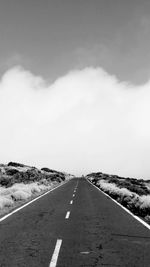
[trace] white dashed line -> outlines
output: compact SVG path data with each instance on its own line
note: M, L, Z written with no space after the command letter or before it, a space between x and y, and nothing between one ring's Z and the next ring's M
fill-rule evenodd
M73 194L73 198L75 195L76 194Z
M70 215L70 211L68 211L66 215L65 219L68 219Z
M72 201L71 199L70 204L73 204L73 200Z
M1 218L0 217L0 222L1 222L9 217L15 213L16 213L32 203L46 195L60 187L66 184L67 182L66 183L59 185L56 187L49 190L41 195L26 203L21 206L22 207L17 208L11 212L5 215Z
M50 263L49 266L50 267L55 267L57 263L59 253L62 242L61 238L60 240L59 238L56 243L55 249Z

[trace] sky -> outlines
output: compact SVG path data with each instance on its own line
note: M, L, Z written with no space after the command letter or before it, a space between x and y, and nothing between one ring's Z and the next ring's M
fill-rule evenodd
M78 0L10 0L0 0L0 38L1 42L0 47L0 72L3 73L7 68L17 64L21 65L37 75L41 75L50 82L63 75L73 69L79 68L79 69L90 66L104 68L108 73L116 75L121 80L129 81L135 84L144 83L149 79L150 69L150 58L149 54L150 40L150 4L149 0Z
M45 166L79 175L95 171L100 171L125 176L149 179L150 173L149 159L150 155L150 133L149 118L150 110L149 106L150 94L150 55L149 51L150 43L150 2L146 0L75 0L5 0L1 0L0 5L0 104L1 133L0 144L1 149L0 162L17 161L32 165L43 167Z

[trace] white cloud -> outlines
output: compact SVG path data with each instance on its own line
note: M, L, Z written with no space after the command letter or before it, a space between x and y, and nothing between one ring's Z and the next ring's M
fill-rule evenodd
M3 75L0 85L0 117L1 127L0 136L1 162L18 161L37 166L45 166L71 172L82 173L93 171L101 171L128 176L149 178L150 170L150 126L149 122L150 108L150 83L137 87L119 82L115 77L108 74L100 68L86 68L82 70L75 70L58 79L52 84L48 86L42 78L36 76L20 67L16 67L9 70Z

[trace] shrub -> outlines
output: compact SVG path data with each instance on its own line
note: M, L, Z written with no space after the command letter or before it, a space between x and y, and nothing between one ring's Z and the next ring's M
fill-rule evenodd
M3 209L5 207L9 207L13 205L13 200L8 196L9 197L5 196L0 196L0 209Z
M13 169L6 169L6 175L8 175L12 176L20 171L16 169L11 168Z
M55 173L56 171L45 167L40 169L43 171L48 172Z
M19 163L14 162L10 162L9 161L8 166L17 167L25 167L26 165Z

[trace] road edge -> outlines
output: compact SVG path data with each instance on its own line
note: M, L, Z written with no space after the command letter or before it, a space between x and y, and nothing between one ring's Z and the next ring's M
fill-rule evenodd
M20 210L24 208L32 203L46 195L51 192L60 187L64 185L70 181L72 180L67 180L69 181L66 181L63 183L47 191L39 196L38 196L26 203L15 209L9 213L0 218L0 222L4 221L6 219L15 213L16 213Z
M135 219L142 224L148 229L150 230L150 225L148 224L140 218L132 213L132 212L118 202L106 193L96 186L90 181L86 178L85 178L87 181L89 183L94 187L101 192L106 196L109 198L124 210L129 214Z

